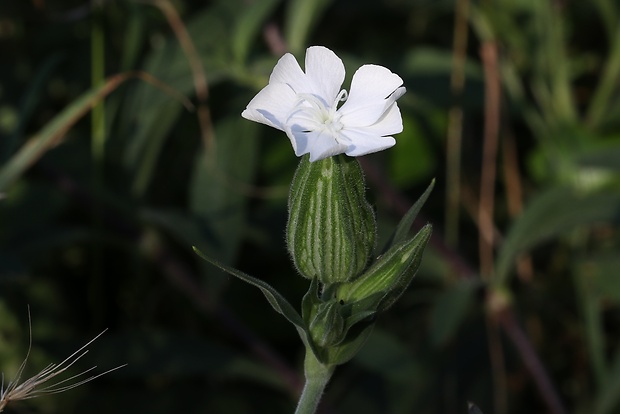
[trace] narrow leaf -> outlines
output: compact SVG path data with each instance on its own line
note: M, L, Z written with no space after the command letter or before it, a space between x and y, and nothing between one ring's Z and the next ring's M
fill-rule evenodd
M251 45L257 36L265 20L279 4L282 0L263 0L251 2L247 8L241 11L232 38L232 51L235 59L240 63L244 62L246 58Z
M0 170L0 192L6 191L7 187L24 173L30 166L36 162L49 150L60 143L62 139L69 129L80 119L98 102L124 82L134 75L129 72L111 77L101 86L94 88L83 94L52 119L40 132L25 143L18 151Z
M388 240L383 250L385 252L394 245L404 241L416 217L428 198L435 185L435 179L433 179L430 184L422 195L413 205L403 217L399 223L391 237Z
M377 310L381 313L391 307L402 295L406 291L417 272L422 260L422 257L427 244L430 239L432 232L432 226L428 224L420 230L420 231L412 240L413 248L411 252L412 257L409 262L407 269L399 278L397 282L392 285L392 287L383 299Z
M307 292L303 297L301 306L302 310L302 318L308 326L314 315L314 310L317 305L321 302L318 296L319 288L319 283L317 278L311 279L311 283Z
M542 242L561 235L579 226L588 225L599 222L611 222L620 220L620 194L607 191L594 192L581 192L571 188L554 188L541 194L529 203L521 215L513 224L499 252L497 264L495 282L500 284L505 282L509 274L514 260L518 254L534 247Z
M274 309L285 317L291 323L305 331L306 331L306 326L301 317L285 298L275 289L265 282L249 275L243 272L225 265L216 260L205 255L195 247L193 247L194 252L199 256L206 261L228 273L246 282L259 288Z
M346 363L356 355L365 343L372 332L374 325L374 321L368 321L370 322L356 324L347 334L347 339L337 346L327 349L326 352L325 361L330 365L340 365Z
M320 16L325 10L332 0L291 0L288 4L285 22L286 22L284 33L286 42L293 53L297 53L301 51L306 44L312 27L316 24Z

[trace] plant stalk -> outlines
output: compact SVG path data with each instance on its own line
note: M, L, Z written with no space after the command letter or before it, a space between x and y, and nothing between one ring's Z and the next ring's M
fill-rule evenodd
M335 366L327 366L318 361L311 349L307 348L304 364L305 380L305 384L296 409L295 414L314 414L318 407L325 388L329 381L334 371Z

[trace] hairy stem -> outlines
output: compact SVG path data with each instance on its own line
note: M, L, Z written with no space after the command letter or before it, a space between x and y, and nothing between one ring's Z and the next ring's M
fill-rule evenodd
M304 364L305 380L306 381L295 412L297 414L311 414L315 413L318 407L325 388L331 377L335 367L323 365L315 356L313 352L308 348L306 351L306 355Z

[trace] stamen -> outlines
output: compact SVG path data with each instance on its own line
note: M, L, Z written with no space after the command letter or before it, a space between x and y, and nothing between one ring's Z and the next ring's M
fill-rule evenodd
M343 102L347 100L348 98L348 92L344 89L340 91L336 98L336 102Z
M308 93L302 93L298 94L296 103L287 116L286 124L293 123L300 127L302 132L321 131L327 131L337 140L336 136L343 127L340 121L340 114L337 113L338 109L338 103L346 100L348 96L347 91L343 89L337 95L331 106L326 103L322 98L316 95Z

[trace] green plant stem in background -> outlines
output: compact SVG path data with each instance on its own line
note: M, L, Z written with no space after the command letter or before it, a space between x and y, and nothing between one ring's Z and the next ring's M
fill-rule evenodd
M327 366L321 363L310 349L307 349L304 365L305 379L304 387L295 412L297 414L311 414L315 413L318 407L325 388L334 372L335 366Z
M103 98L93 106L91 114L91 152L93 164L93 189L96 194L101 194L103 185L103 165L106 133L105 128L105 109ZM91 84L95 88L105 83L105 44L104 33L101 21L101 7L95 4L91 34ZM102 269L103 261L102 251L100 244L95 244L93 248L93 263L90 287L91 306L97 318L101 308L96 302L100 298L99 294L103 279ZM93 203L93 226L96 234L101 234L103 230L102 216L100 203L96 199Z
M95 182L100 184L102 177L102 163L104 155L105 141L105 112L104 101L100 99L93 107L91 117L91 121L92 145L91 149L95 167ZM93 87L97 87L105 84L105 53L104 55L105 43L103 30L99 15L95 15L91 33L91 82Z
M601 78L590 103L587 113L586 119L591 127L597 127L599 123L603 121L610 105L610 101L613 97L618 85L618 75L620 72L620 27L618 27L613 38L609 40L612 42L608 58L605 63Z

